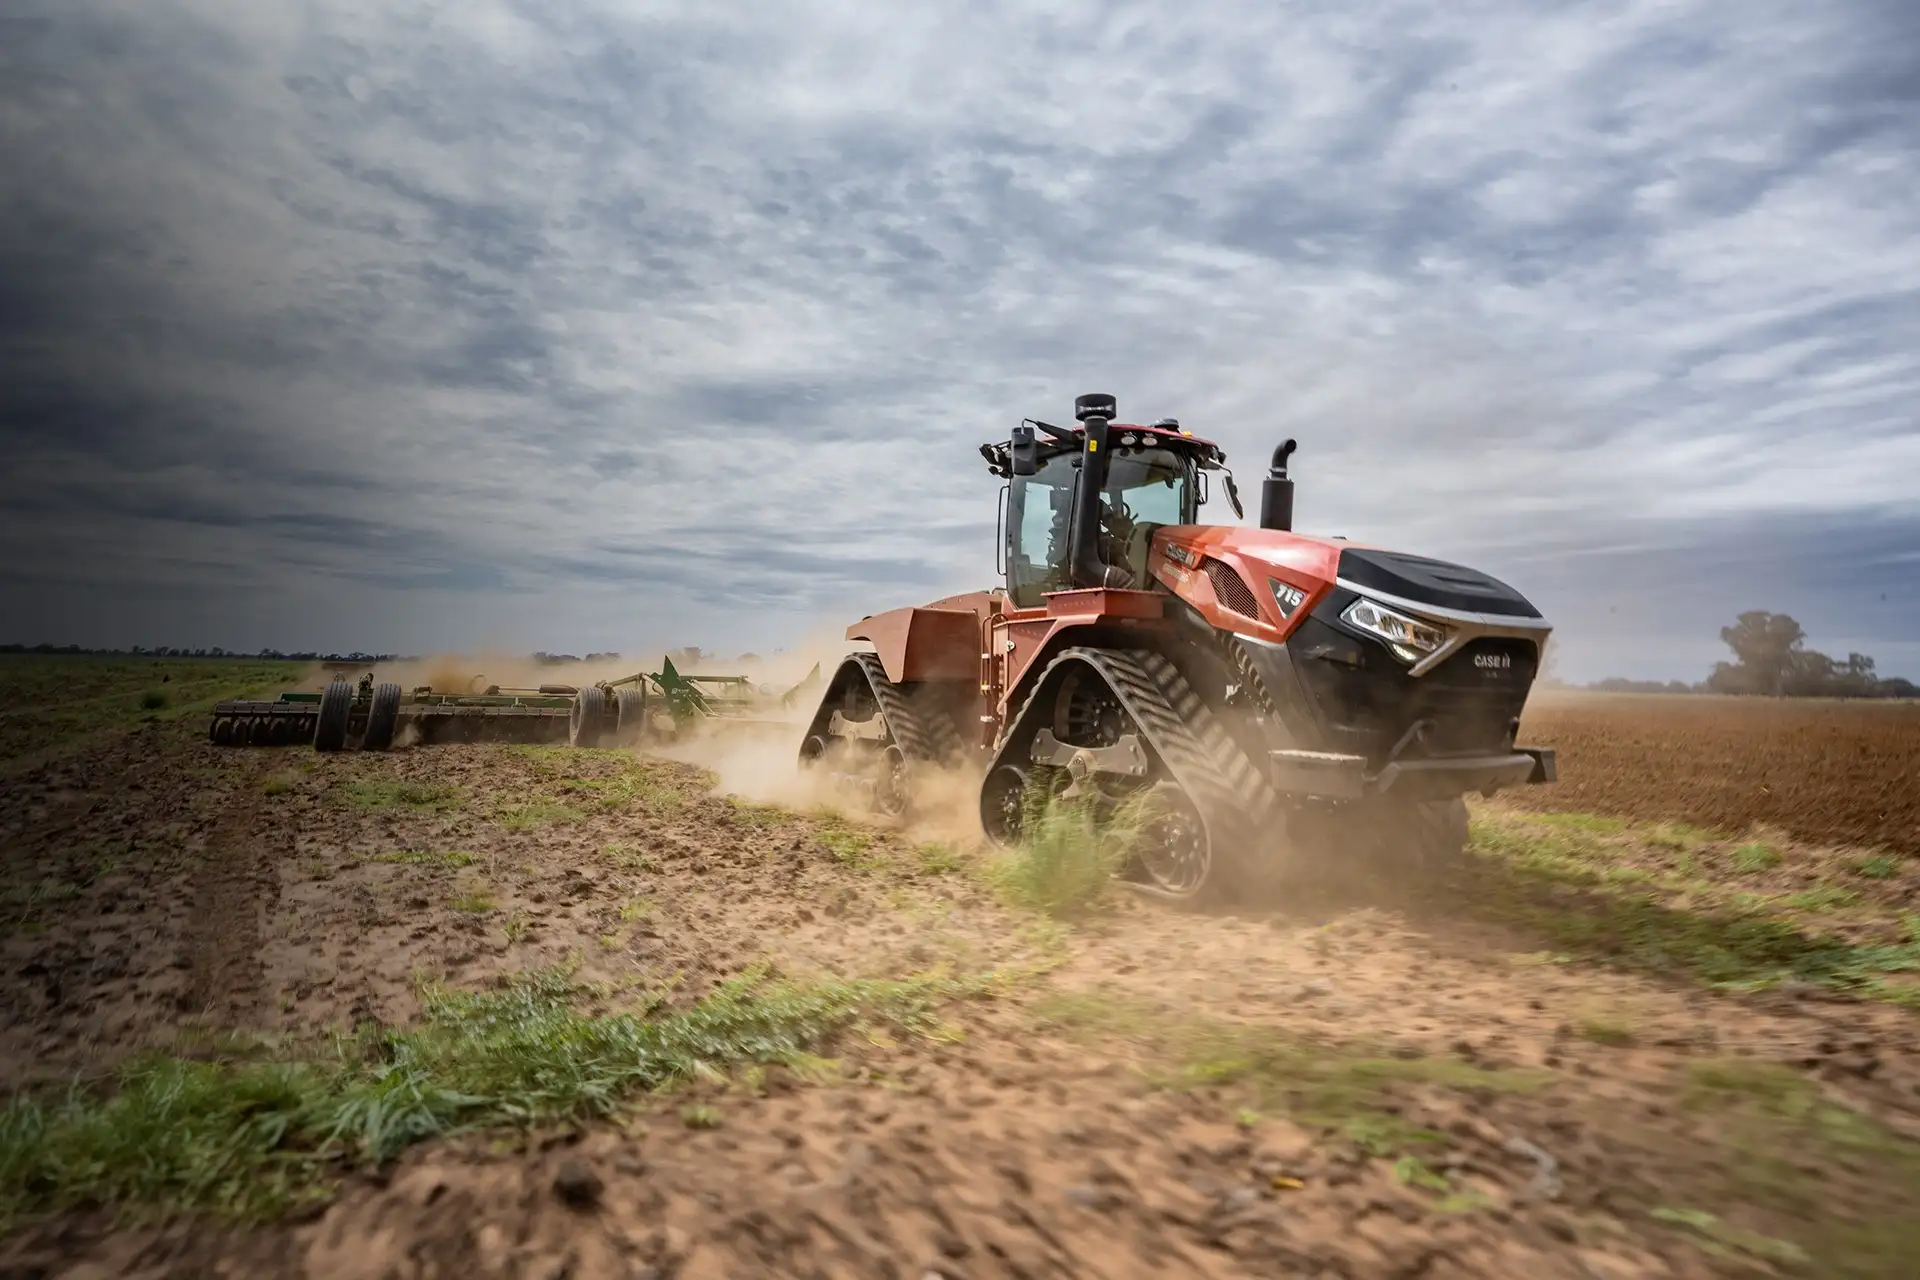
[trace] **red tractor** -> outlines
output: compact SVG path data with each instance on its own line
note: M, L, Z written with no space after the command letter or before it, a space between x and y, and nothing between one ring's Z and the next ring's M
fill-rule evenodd
M1079 396L1072 429L1025 419L1004 442L980 446L990 471L1003 479L1004 586L866 617L845 633L873 649L849 655L832 677L799 749L802 767L828 769L890 815L909 809L916 772L972 760L981 771L980 820L992 841L1016 845L1036 803L1076 795L1100 816L1134 802L1127 878L1149 894L1176 901L1231 901L1260 881L1284 854L1406 856L1424 865L1451 858L1466 842L1465 794L1554 780L1552 750L1515 746L1518 724L1551 627L1522 595L1491 576L1454 564L1292 531L1291 439L1277 449L1263 490L1259 528L1197 523L1215 472L1237 516L1244 515L1223 450L1165 418L1149 426L1117 424L1112 396Z

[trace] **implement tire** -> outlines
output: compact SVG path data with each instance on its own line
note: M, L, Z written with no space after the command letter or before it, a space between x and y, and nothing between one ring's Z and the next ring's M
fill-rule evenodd
M628 745L641 743L646 728L647 698L645 688L621 688L616 692L615 707L615 735L618 742Z
M348 681L336 679L330 683L323 694L317 718L313 744L316 752L337 752L345 748L354 696L353 686Z
M371 700L368 720L363 741L363 749L384 752L392 746L397 727L402 695L400 685L393 683L383 683L375 687Z
M593 748L599 745L604 728L606 706L604 689L600 686L590 685L579 689L570 712L568 740L570 745L576 748Z

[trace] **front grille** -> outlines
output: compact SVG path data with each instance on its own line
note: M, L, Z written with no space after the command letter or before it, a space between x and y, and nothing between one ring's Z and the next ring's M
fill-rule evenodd
M1256 598L1241 576L1226 563L1209 557L1204 559L1203 568L1209 579L1216 596L1225 608L1249 618L1259 618Z
M1427 721L1426 732L1402 749L1401 759L1503 753L1512 750L1516 725L1534 676L1538 658L1533 643L1524 639L1490 637L1474 641L1425 676L1416 678L1380 644L1350 637L1316 617L1308 619L1287 646L1327 739L1327 748L1364 755L1375 768L1381 766L1417 723Z

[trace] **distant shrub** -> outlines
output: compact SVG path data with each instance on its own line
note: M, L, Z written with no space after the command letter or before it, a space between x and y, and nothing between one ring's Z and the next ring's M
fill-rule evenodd
M166 690L152 689L143 694L141 701L141 709L150 711L162 709L168 706L170 698Z

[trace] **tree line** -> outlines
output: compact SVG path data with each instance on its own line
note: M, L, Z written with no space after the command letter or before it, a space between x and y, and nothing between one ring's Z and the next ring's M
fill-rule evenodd
M278 661L312 661L372 663L418 660L398 655L355 652L343 654L314 651L283 651L267 648L254 652L226 649L218 646L197 648L132 646L126 649L106 649L67 645L0 643L0 654L119 657L240 659Z
M1734 660L1718 662L1701 683L1631 681L1612 677L1585 686L1598 691L1700 693L1789 697L1907 698L1920 696L1920 687L1906 678L1877 676L1873 657L1855 652L1842 659L1806 648L1805 628L1789 615L1757 610L1741 613L1733 625L1720 629L1720 638L1733 652Z

